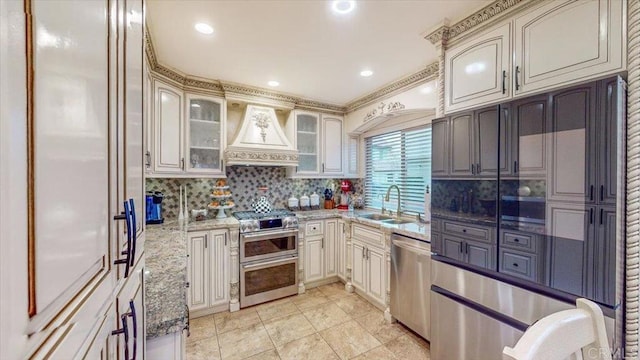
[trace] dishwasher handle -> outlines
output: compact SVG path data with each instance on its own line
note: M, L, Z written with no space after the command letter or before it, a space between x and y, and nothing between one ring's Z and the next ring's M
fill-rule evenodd
M430 250L420 247L413 245L409 242L401 240L395 239L393 239L392 242L393 246L396 246L420 255L428 256L432 255L431 254Z

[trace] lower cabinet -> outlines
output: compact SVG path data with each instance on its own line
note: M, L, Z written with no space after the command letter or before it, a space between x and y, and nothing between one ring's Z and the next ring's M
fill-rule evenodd
M308 283L319 281L332 277L337 276L340 263L338 259L340 253L344 253L343 244L339 239L340 237L338 219L330 219L323 221L312 221L300 226L305 229L304 254L304 281Z
M346 269L347 265L347 256L346 233L346 223L342 220L337 220L336 253L337 275L341 280L346 281L347 275Z
M186 359L186 348L185 344L186 338L184 331L180 331L172 333L163 336L151 339L147 341L147 347L146 358L156 360L179 360Z
M386 295L385 262L385 253L383 249L371 246L357 240L353 240L352 245L352 284L358 289L379 303L384 304Z
M457 260L465 262L471 265L489 269L496 270L495 247L489 243L461 238L444 233L442 236L442 248L444 256Z
M188 263L187 272L188 280L187 302L190 312L195 315L222 311L228 308L229 298L229 284L230 280L229 267L229 251L228 230L219 230L192 232L188 232Z

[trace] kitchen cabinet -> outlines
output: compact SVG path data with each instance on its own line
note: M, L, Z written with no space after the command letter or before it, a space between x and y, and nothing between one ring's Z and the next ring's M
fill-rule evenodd
M355 178L360 177L359 163L360 151L360 137L353 135L348 135L347 138L345 162L345 177L351 178Z
M122 359L144 357L146 332L144 311L143 288L144 264L141 264L138 271L134 272L120 292L117 298L117 304L118 310L117 317L120 321L119 328L129 332L128 340L125 334L118 335L118 358ZM124 322L128 324L124 328Z
M532 93L550 89L557 86L584 81L591 78L624 70L626 63L626 55L624 29L624 12L625 2L617 0L573 1L563 1L542 2L540 6L531 9L514 18L514 92L516 96L528 95Z
M345 154L344 150L345 136L343 130L343 118L335 115L317 113L298 110L293 110L290 115L286 125L286 134L299 152L299 163L295 169L288 169L288 176L297 178L314 177L331 177L344 175L344 160Z
M154 97L155 105L153 126L154 132L154 147L152 152L153 160L154 174L181 174L184 170L183 137L183 94L181 90L157 80L154 81Z
M369 297L381 304L385 304L386 292L386 263L384 250L373 246L368 245L358 240L352 240L352 285Z
M340 243L344 244L339 232L341 228L338 219L328 219L324 220L310 221L304 224L305 233L304 264L304 271L305 283L309 283L323 280L339 275L339 266L346 266L343 259L341 263L340 256L344 256L344 250L339 248Z
M0 22L11 25L13 30L3 38L1 91L3 100L0 163L2 178L2 218L0 253L0 271L3 276L0 304L3 325L0 358L115 358L124 347L121 338L110 334L120 325L121 303L125 297L136 302L139 315L145 314L141 295L126 292L130 284L139 280L144 268L144 238L143 121L144 116L142 55L144 21L142 0L131 0L126 2L97 2L89 1L2 3ZM144 340L144 322L140 315L138 330L140 355ZM125 201L135 210L121 216Z
M226 104L224 99L187 93L186 96L186 108L185 115L187 119L185 132L186 138L186 151L185 155L186 159L185 169L187 173L219 175L223 175L223 166L222 151L225 147L225 122Z
M480 105L507 99L511 96L511 89L508 85L508 73L510 68L511 44L511 24L507 23L484 33L472 39L456 45L445 52L445 113L471 108Z
M622 153L625 151L620 143L617 135L619 127L624 126L617 121L626 112L626 95L625 86L622 79L617 77L599 81L598 93L599 105L598 121L595 129L596 134L594 141L596 145L597 161L596 173L599 174L596 199L598 204L605 205L616 205L617 195L617 179L625 177L618 169L619 152Z
M337 235L336 256L336 260L337 274L340 279L346 282L347 277L347 273L346 269L347 265L347 252L346 229L346 225L345 221L341 220L337 220Z
M187 279L188 283L187 302L191 316L198 316L216 312L228 310L229 302L230 267L229 263L230 251L228 240L228 229L192 232L187 233L187 248L188 256Z
M484 176L494 176L499 172L504 175L511 173L511 153L506 150L511 148L511 135L510 113L508 105L501 105L499 111L497 106L481 109L474 112L476 166L475 170L477 175ZM495 152L498 147L499 157ZM504 144L504 146L498 146L498 144ZM497 115L500 110L500 116Z
M221 98L194 93L185 92L178 88L155 79L154 84L154 100L156 104L152 123L154 136L152 150L147 156L153 162L152 166L153 170L147 176L158 177L225 177L224 164L221 156L226 144L226 101Z
M432 234L436 241L432 241L432 252L463 262L479 267L496 270L496 249L494 235L494 230L492 227L448 220L436 220L442 223L442 227L440 231L433 229Z
M451 45L445 52L445 97L444 112L448 114L484 105L495 104L517 98L528 96L562 86L573 84L624 71L626 67L626 46L624 20L625 16L625 2L617 0L604 0L584 1L560 0L541 2L516 16L511 20L483 31L473 37Z

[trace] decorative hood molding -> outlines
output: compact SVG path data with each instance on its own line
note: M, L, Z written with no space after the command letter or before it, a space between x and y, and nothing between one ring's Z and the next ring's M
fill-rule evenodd
M287 138L284 133L279 123L275 112L273 108L248 104L246 108L244 116L241 124L232 143L228 146L224 153L227 165L285 166L298 166L298 152Z

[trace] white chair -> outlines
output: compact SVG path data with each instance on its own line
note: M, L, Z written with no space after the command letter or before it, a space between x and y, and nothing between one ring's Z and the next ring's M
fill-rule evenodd
M576 304L577 308L558 312L545 317L530 326L513 348L507 347L503 348L503 360L540 360L589 359L612 359L611 351L608 343L603 314L598 305L586 299L577 299Z

